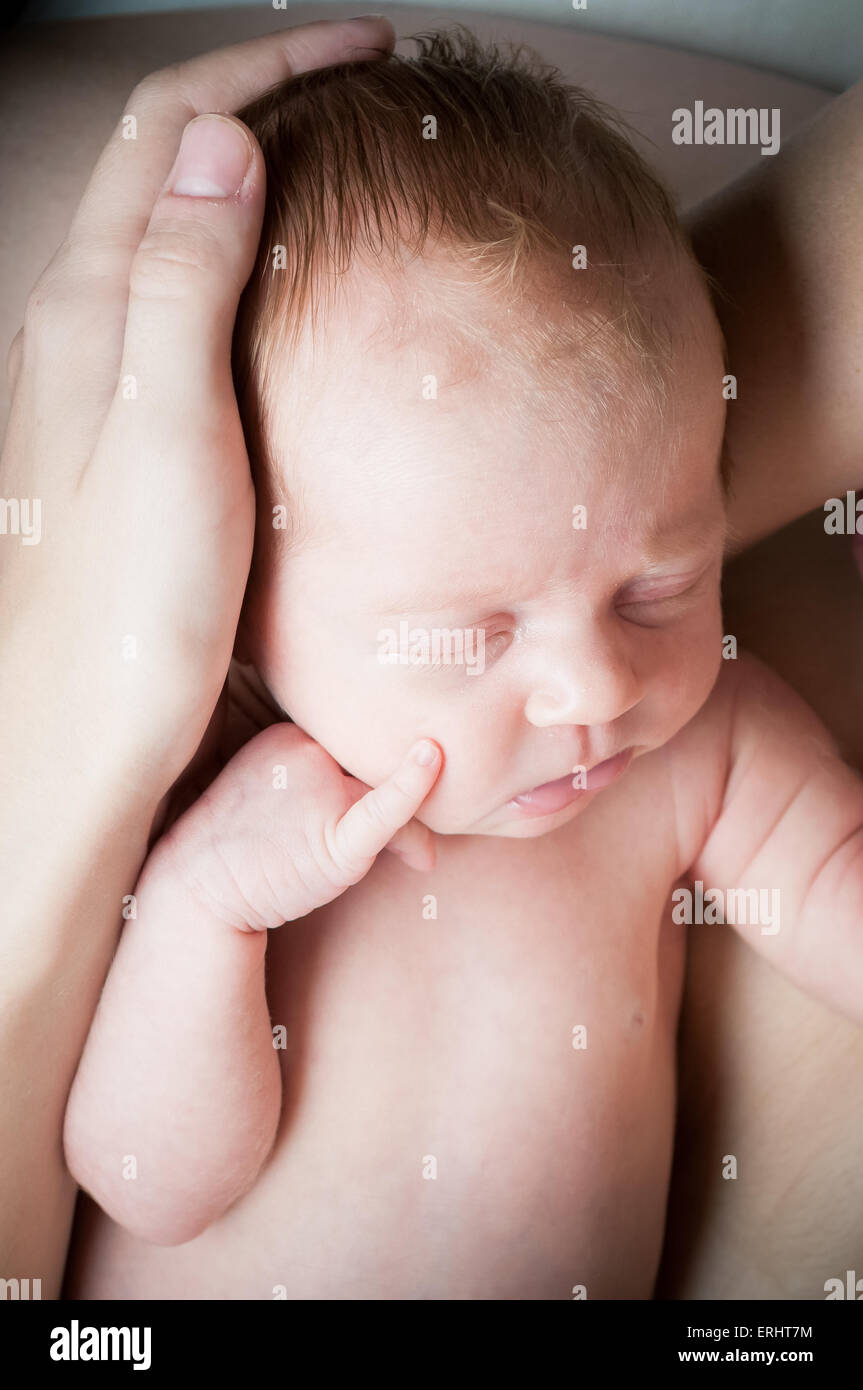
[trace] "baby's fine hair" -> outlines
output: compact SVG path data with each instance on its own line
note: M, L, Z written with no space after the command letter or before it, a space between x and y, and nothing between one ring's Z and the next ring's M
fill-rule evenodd
M513 304L526 292L539 266L567 281L575 312L568 348L581 332L584 350L600 362L613 356L653 371L661 393L668 347L652 270L685 257L702 277L667 190L634 148L622 118L522 46L484 44L465 26L413 36L416 56L389 56L302 73L281 83L237 113L261 143L267 171L267 197L259 254L240 305L234 342L234 377L250 454L266 464L267 387L275 354L289 350L303 326L320 322L340 277L358 260L394 270L408 258L440 247L452 253L470 284L495 304ZM561 327L532 315L526 347L533 362L561 352ZM462 330L469 334L471 314L466 310ZM518 336L519 314L509 320Z

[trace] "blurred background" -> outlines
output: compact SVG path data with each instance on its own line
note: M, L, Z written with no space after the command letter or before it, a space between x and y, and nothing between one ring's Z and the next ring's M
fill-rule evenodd
M440 16L456 11L469 22L469 14L492 14L537 22L575 24L584 32L623 36L756 65L838 92L860 77L863 64L863 0L586 0L585 8L576 10L571 0L474 0L469 6L458 0L444 0L434 8ZM9 0L8 23L29 23L120 15L228 8L208 0L42 0ZM309 5L294 5L288 0L278 12L264 0L230 0L231 9L245 4L251 11L287 15L292 10L309 10ZM314 6L338 14L361 13L363 0L347 6ZM368 0L370 11L390 13L390 7ZM428 8L407 0L398 9Z

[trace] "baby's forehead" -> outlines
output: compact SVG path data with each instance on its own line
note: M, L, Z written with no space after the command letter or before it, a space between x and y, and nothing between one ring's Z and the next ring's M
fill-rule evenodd
M351 293L342 292L319 325L308 325L290 354L275 352L268 382L278 426L294 436L306 421L319 432L337 432L346 422L374 416L382 407L394 413L401 403L427 402L429 416L467 409L508 410L515 404L526 414L548 412L552 418L579 398L582 420L605 426L637 419L640 408L647 422L656 416L666 400L667 353L651 356L624 335L606 305L579 312L548 289L548 299L534 297L504 302L493 301L448 277L391 279L371 274L351 281Z
M345 381L345 370L366 356L375 367L413 372L436 363L456 384L481 370L540 378L559 389L575 374L586 393L594 383L600 392L624 378L662 378L673 366L674 356L703 338L718 335L718 324L704 286L692 265L681 257L667 265L649 257L626 266L627 275L596 273L587 281L558 258L532 257L512 282L490 278L458 248L433 245L396 263L358 254L347 271L318 284L311 309L298 327L298 352L293 373L300 377L317 377L333 390Z
M719 390L712 390L713 407L702 408L719 363L708 316L693 314L688 294L671 326L654 324L655 355L648 354L646 338L634 342L614 319L613 306L594 304L586 309L564 298L560 277L537 276L530 293L508 298L478 289L458 266L445 258L392 271L357 265L340 285L319 325L310 324L290 354L273 356L268 444L281 487L340 514L338 493L395 489L404 482L433 484L439 496L465 483L465 469L484 469L491 487L511 469L544 474L581 463L588 474L646 489L662 475L664 492L675 485L671 464L686 442L697 452L699 435L714 432L723 412ZM696 370L700 356L711 375Z

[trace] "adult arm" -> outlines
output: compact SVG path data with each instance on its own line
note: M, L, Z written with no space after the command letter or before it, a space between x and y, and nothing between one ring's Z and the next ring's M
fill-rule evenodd
M763 158L756 168L692 211L686 220L700 261L721 287L715 303L729 348L729 371L737 377L738 398L728 405L727 440L734 467L734 498L730 517L741 549L863 481L863 261L859 247L859 228L863 212L863 82L859 82L829 105L775 156Z
M24 326L10 352L11 411L0 470L2 497L41 503L41 536L36 545L15 534L0 534L0 993L0 1269L5 1278L41 1278L43 1297L58 1292L75 1198L60 1148L64 1106L120 926L122 900L137 877L156 809L199 745L225 679L251 551L253 520L251 483L230 376L230 342L238 298L254 258L263 204L264 174L259 147L237 120L206 122L202 172L212 180L233 172L221 196L177 190L172 169L184 127L199 113L232 111L292 72L389 49L394 37L386 20L318 23L235 46L159 72L136 88L97 166L66 238L31 294ZM239 140L237 155L215 149L218 138Z

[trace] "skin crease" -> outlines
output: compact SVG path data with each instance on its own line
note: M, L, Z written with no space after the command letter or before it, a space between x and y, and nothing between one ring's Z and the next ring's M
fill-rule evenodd
M375 296L354 271L356 293L327 320L327 369L306 392L299 430L288 371L276 384L277 420L291 419L291 436L277 426L272 452L283 458L290 438L299 442L285 480L287 506L299 488L308 532L295 552L280 560L269 515L260 516L257 545L271 548L265 578L252 585L244 617L245 651L279 705L350 773L374 787L386 778L416 737L433 737L444 751L444 769L416 817L438 834L540 836L576 817L599 792L588 789L561 812L529 819L505 804L516 795L633 748L636 757L667 742L700 709L717 676L721 649L720 574L726 515L717 464L724 426L721 340L710 303L689 267L677 267L664 292L676 300L673 370L664 424L655 415L640 430L579 431L574 440L532 404L530 368L498 371L492 359L481 372L458 376L433 340L394 350L376 329ZM469 675L465 665L429 667L382 664L378 633L405 620L414 628L482 628L485 642L485 670ZM424 400L419 384L426 372L440 372L438 400ZM584 412L584 403L564 383L560 414ZM574 504L587 506L587 529L572 528ZM469 597L469 585L481 586L485 598ZM500 409L511 398L520 401L515 412Z

